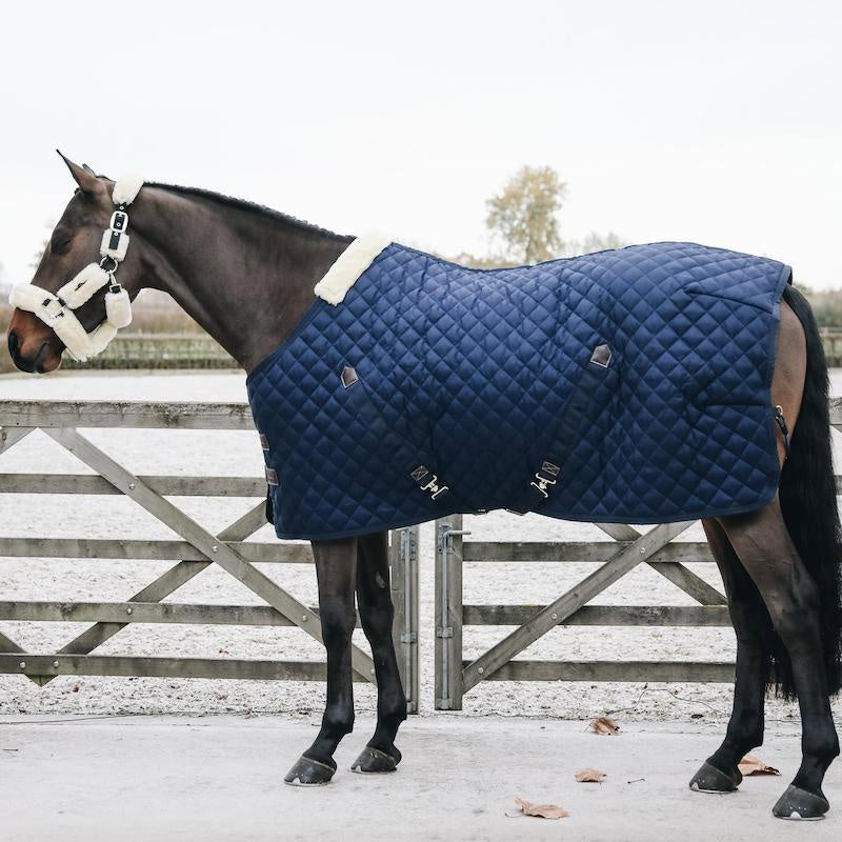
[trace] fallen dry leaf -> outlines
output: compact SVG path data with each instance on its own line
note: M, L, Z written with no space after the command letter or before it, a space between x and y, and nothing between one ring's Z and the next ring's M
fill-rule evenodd
M607 776L605 772L603 771L591 768L587 768L576 773L574 777L579 782L602 782Z
M558 819L568 817L571 813L556 805L540 805L534 804L518 797L515 797L515 802L521 809L523 815L551 819Z
M779 770L766 764L751 754L746 754L738 765L738 769L744 777L754 775L773 775L778 776L781 774Z
M619 726L614 720L606 716L595 718L590 724L590 730L599 735L608 735L613 736L618 734L620 730Z

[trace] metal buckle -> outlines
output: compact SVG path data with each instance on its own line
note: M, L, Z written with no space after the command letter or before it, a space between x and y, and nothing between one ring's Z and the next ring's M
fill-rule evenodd
M448 485L439 485L439 479L437 475L433 474L423 465L419 465L409 473L411 477L419 486L420 490L425 491L430 493L430 497L434 500L449 491ZM425 484L421 484L427 476L431 477Z
M109 227L114 230L119 232L123 232L127 230L129 221L128 214L124 211L118 209L114 211L111 218Z
M62 301L56 297L52 297L46 298L42 301L42 306L48 318L57 318L64 314L64 306ZM50 312L50 308L54 308L56 312Z
M100 268L101 268L108 273L111 274L116 270L119 264L113 257L109 256L104 256L101 260L99 264ZM107 262L110 265L106 266Z
M553 478L558 476L560 472L560 467L549 461L545 460L542 464L541 469L534 475L537 482L533 481L529 485L533 487L546 499L549 497L549 487L557 484L557 479ZM550 477L545 477L541 475L540 471L545 473L550 475Z
M449 490L449 487L445 485L438 486L438 477L433 474L431 480L425 485L420 486L422 491L429 491L431 499L435 500L439 496L445 493Z

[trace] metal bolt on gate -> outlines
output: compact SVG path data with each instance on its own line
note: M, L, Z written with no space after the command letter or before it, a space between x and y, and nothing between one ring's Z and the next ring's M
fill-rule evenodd
M471 532L462 529L462 515L454 515L437 522L436 545L436 581L437 585L435 627L436 631L435 652L435 708L442 710L461 710L463 690L462 671L462 538Z

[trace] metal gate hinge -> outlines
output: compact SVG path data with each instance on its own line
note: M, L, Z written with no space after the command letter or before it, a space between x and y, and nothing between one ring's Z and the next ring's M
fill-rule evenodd
M443 627L436 630L437 638L453 638L453 627Z

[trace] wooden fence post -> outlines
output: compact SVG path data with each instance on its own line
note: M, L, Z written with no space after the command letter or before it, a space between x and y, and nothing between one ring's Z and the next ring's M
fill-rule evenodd
M435 592L435 710L461 710L463 691L462 668L462 545L464 536L462 514L436 520Z
M401 679L406 696L408 713L415 714L419 712L419 698L420 686L419 663L418 543L419 527L414 526L390 532L389 548L391 575L391 592L394 609L393 637L395 642Z

